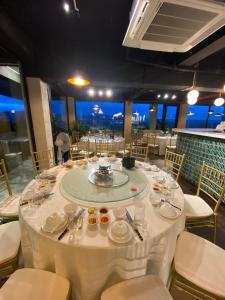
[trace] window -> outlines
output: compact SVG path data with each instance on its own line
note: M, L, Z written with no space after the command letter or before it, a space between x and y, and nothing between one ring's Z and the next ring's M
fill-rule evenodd
M194 106L189 105L188 108L188 110L186 122L186 128L205 128L207 123L208 114L209 108L209 106L205 106L193 105Z
M68 128L67 113L66 104L66 100L54 99L52 99L50 103L51 103L51 108L53 121L53 125L54 129L59 128L61 128L67 130Z
M175 128L176 127L177 113L177 106L171 106L167 105L166 108L166 112L164 124L164 128L167 129Z
M1 66L0 69L0 90L0 159L4 159L10 182L10 185L14 193L21 192L28 183L33 178L33 170L30 152L30 146L28 136L25 108L20 80L19 68L16 66ZM1 196L6 191L0 192ZM7 77L3 75L7 73Z
M163 109L164 105L162 104L158 104L157 113L157 122L156 129L160 129L162 128L162 124L163 120L162 122L163 116Z
M140 104L134 103L132 106L132 126L133 128L142 129L149 129L150 121L150 114L149 110L150 106L149 104Z
M211 114L209 114L208 118L207 127L210 128L216 128L216 127L220 122L224 120L224 116L225 110L224 106L219 107L215 106L211 106L210 109L213 113Z
M78 121L83 125L87 127L91 130L98 130L107 129L112 130L116 132L120 132L120 134L123 134L124 118L124 103L120 102L95 102L93 101L89 102L79 101L75 101L76 120Z

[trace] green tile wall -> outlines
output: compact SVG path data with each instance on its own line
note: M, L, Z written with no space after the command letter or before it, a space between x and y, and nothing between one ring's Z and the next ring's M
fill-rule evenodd
M201 165L203 160L209 164L225 172L225 140L192 135L188 134L183 134L179 133L178 135L176 152L182 154L186 154L185 160L183 166L181 173L184 178L193 183L197 185L199 178Z

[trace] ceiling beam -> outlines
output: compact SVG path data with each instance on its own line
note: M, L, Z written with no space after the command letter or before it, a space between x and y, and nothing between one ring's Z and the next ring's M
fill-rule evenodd
M179 65L184 66L192 66L196 64L209 56L225 48L225 35L214 42L192 55L188 58L181 62Z
M109 85L109 82L99 81L92 81L92 86L100 87L107 86L111 85L109 86L112 88L135 88L146 89L159 90L178 91L184 91L190 89L190 85L173 85L149 83L131 82L112 82L111 81ZM212 88L208 87L196 86L197 89L202 92L219 93L221 92L221 88Z

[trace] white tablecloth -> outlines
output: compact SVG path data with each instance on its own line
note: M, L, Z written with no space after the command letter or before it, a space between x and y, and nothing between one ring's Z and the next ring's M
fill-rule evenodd
M159 146L159 155L165 155L166 150L166 146L169 145L170 145L170 141L171 137L169 136L157 136L156 139L156 144L160 145ZM172 145L175 145L176 143L177 138L178 137L174 136L172 138Z
M116 149L117 151L125 149L124 148L124 138L122 137L117 137L117 136L113 139L111 139L106 137L94 136L85 137L87 136L83 137L82 136L81 140L84 141L88 139L89 141L89 151L94 152L96 151L95 142L95 140L101 140L105 141L114 142L116 146Z
M135 237L129 245L118 246L112 243L108 238L106 230L101 229L94 231L88 230L85 220L80 239L73 243L69 243L67 234L61 241L56 240L58 235L49 236L41 231L41 227L49 215L54 212L63 212L63 208L69 202L60 195L59 184L64 174L69 171L61 168L57 178L57 182L53 188L54 195L40 206L36 208L30 208L26 206L20 206L20 220L22 231L22 244L25 266L30 267L38 268L51 271L68 278L71 282L73 299L92 300L100 299L100 294L104 289L113 284L122 280L127 279L146 274L156 274L160 276L166 284L168 278L169 272L175 249L177 235L184 229L185 219L184 213L175 220L170 220L160 216L159 212L157 207L152 206L150 199L155 196L152 187L153 180L152 177L155 173L148 171L144 171L149 181L149 189L143 196L142 200L145 205L145 216L149 226L149 233L142 243ZM183 206L183 194L180 188L175 190L175 196L178 200L181 206ZM130 204L126 205L132 216L134 211L134 199ZM111 219L114 218L110 208Z

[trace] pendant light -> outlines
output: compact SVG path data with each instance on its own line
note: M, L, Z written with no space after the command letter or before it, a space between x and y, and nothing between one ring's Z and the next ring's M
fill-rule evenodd
M224 105L225 101L223 97L222 97L220 92L218 99L217 97L214 101L214 105L219 107L220 106Z
M188 92L187 97L187 102L189 105L193 105L196 104L199 96L199 92L196 88L196 74L197 74L195 70L194 74L192 87L190 91Z

